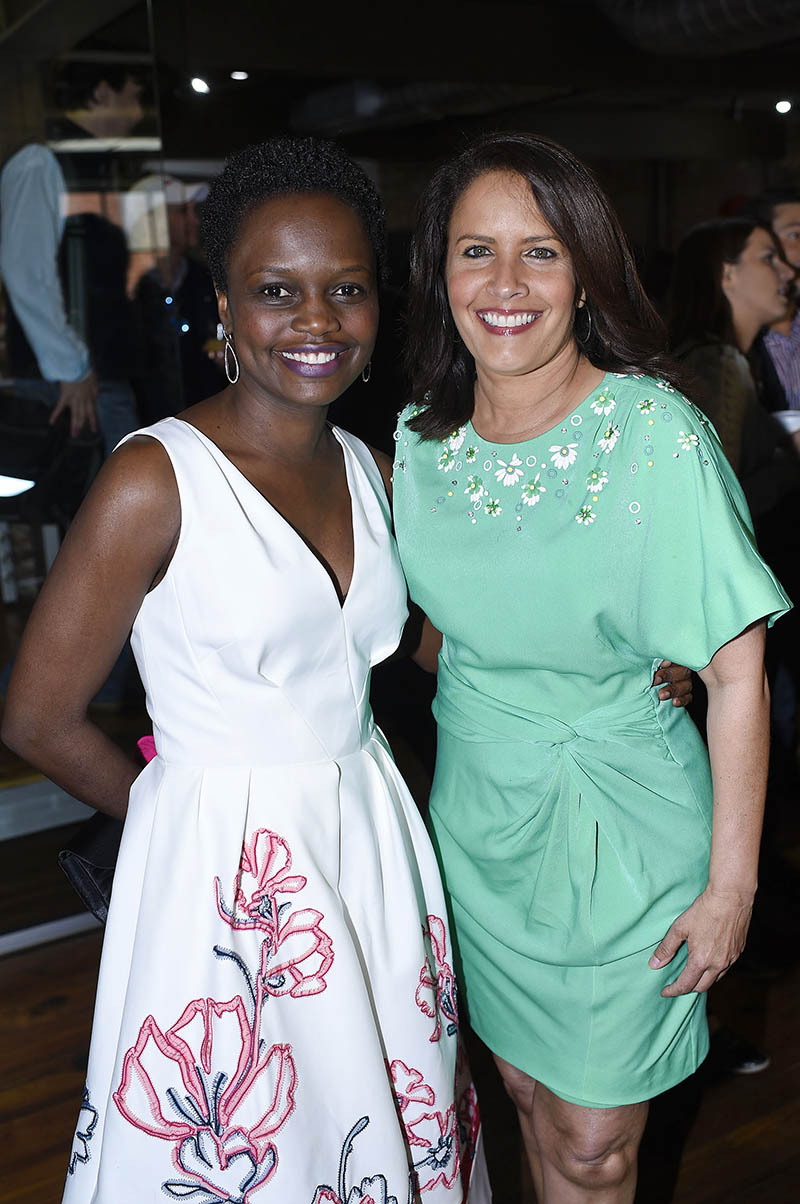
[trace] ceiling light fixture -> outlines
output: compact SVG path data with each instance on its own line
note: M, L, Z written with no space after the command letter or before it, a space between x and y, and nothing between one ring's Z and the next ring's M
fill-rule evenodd
M191 87L196 93L203 94L208 94L211 90L209 85L206 80L200 77L193 77L191 80Z
M792 108L792 102L789 100L783 99L785 100L780 100L775 104L775 108L778 113L784 115L789 113Z
M33 487L35 482L31 480L3 475L0 475L0 497L8 498L17 496Z
M235 70L230 73L230 78L233 80L238 82L247 80L249 76L249 72L242 70Z

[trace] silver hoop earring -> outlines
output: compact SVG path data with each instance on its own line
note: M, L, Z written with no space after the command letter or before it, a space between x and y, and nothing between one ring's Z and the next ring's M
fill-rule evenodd
M371 373L372 367L370 360L362 371L361 376L362 380L365 384L368 383L371 377Z
M592 330L592 320L591 313L586 302L582 307L581 307L585 313L587 318L587 327L586 332L583 338L580 338L575 332L575 338L577 342L583 346L587 344L591 336Z
M223 335L225 340L224 361L224 367L226 376L230 384L234 384L238 381L240 373L239 363L233 345L232 340L228 332L223 329ZM235 369L235 375L232 375L228 359L229 353L232 355Z

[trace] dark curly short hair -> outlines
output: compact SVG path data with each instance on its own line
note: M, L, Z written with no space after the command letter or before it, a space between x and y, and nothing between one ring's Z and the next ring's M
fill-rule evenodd
M380 279L384 278L386 270L386 239L384 209L376 188L364 171L335 142L314 138L274 137L262 143L246 147L228 158L221 173L213 180L201 216L201 236L211 274L217 287L224 292L227 287L227 264L243 220L258 206L274 197L301 193L330 195L347 205L359 216L374 252Z

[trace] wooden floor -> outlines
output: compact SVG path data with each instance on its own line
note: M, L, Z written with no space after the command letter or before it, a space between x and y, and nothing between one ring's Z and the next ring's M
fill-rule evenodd
M639 1204L798 1204L800 1189L800 966L794 965L775 981L757 982L739 975L728 977L726 1008L757 1037L760 1027L773 1064L759 1075L714 1077L708 1069L655 1102L643 1149ZM0 1133L0 1200L5 1204L58 1204L83 1085L101 936L93 933L13 955L0 961ZM471 1057L480 1092L496 1204L533 1204L510 1105L497 1083L486 1053L473 1041ZM283 1204L309 1204L282 1198Z
M29 1204L56 1204L60 1201L69 1151L84 1082L93 999L102 933L56 943L5 958L0 963L0 1027L3 1031L0 1052L0 1130L4 1134L0 1147L0 1200Z

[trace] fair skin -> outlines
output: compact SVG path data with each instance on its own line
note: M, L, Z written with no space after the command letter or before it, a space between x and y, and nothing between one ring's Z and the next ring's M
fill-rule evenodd
M132 77L128 77L120 88L115 88L106 80L99 80L85 106L66 112L69 119L95 137L121 138L127 136L142 119L144 112L141 99L144 86Z
M794 298L786 315L778 321L770 324L772 330L789 336L797 305L797 274L800 270L800 202L793 201L776 205L773 210L771 224L781 246L785 260L796 271L793 287Z
M784 255L787 261L795 270L800 271L800 202L788 202L774 206L772 217L772 227L782 247Z
M206 434L297 531L326 569L341 601L349 590L354 555L351 511L342 451L326 423L327 407L356 377L369 360L377 331L378 297L374 255L359 218L350 208L328 196L275 197L255 209L241 224L228 261L227 283L219 295L220 316L235 343L241 371L238 382L180 416ZM70 530L36 603L19 649L7 699L1 739L71 794L114 816L124 818L131 786L140 769L88 719L87 706L112 666L146 594L161 580L173 555L180 528L180 502L171 463L160 443L141 436L124 445L107 460ZM307 362L310 354L328 359L323 371ZM390 470L388 458L376 455L386 476Z
M194 202L190 200L180 204L168 204L166 208L169 239L168 276L163 282L168 285L176 278L181 261L186 251L197 247L199 236L199 220Z
M50 425L56 422L63 411L70 410L70 435L75 438L86 425L93 432L97 431L96 403L98 392L98 379L93 371L80 381L59 381L59 393L57 402L50 417Z
M769 231L761 227L754 227L735 263L724 263L721 284L723 293L730 304L737 344L746 354L762 327L778 322L785 317L790 309L789 290L795 272L783 259L774 238Z
M601 380L603 374L582 356L573 333L576 312L586 301L567 248L538 210L526 181L509 173L491 172L479 177L464 191L454 209L449 230L446 281L454 321L476 364L474 425L484 438L509 443L545 432L562 421ZM763 667L764 624L756 624L719 650L701 674L709 693L708 736L714 787L714 819L708 885L698 899L676 919L651 957L651 969L665 967L685 943L689 959L683 971L661 991L665 997L706 989L727 971L743 948L753 901L768 748L768 696ZM504 1083L516 1106L540 1204L630 1204L635 1195L637 1151L647 1114L647 1102L605 1109L587 1108L563 1100L518 1068L495 1056ZM778 295L775 269L764 266L774 296Z
M453 213L447 269L447 288L455 325L476 361L477 376L473 424L485 439L505 443L532 437L552 427L601 382L604 373L576 354L572 329L576 307L584 304L565 247L538 213L529 212L529 200L516 178L495 172L480 178L463 194ZM537 388L537 406L530 405L529 390L533 372ZM494 323L528 317L534 320L509 328ZM525 210L525 221L520 223L520 209Z

